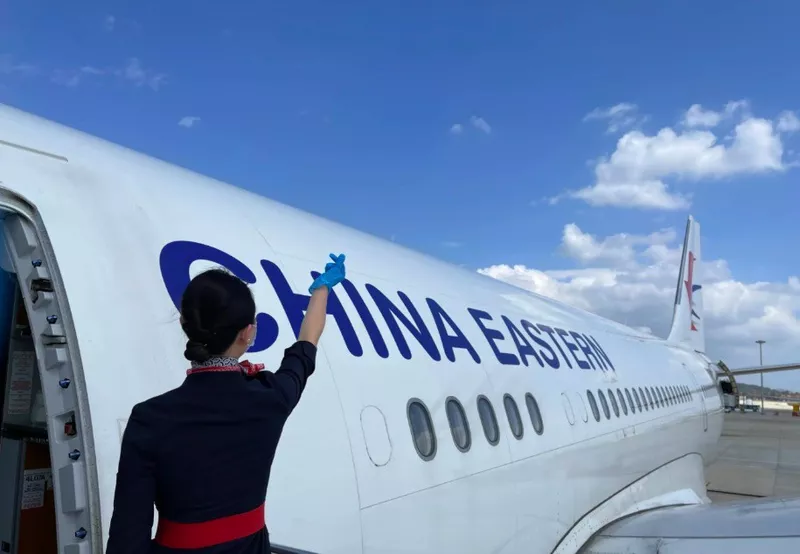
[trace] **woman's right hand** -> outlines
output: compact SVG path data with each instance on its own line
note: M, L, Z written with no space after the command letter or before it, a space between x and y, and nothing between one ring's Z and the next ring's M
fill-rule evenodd
M309 288L309 293L313 293L314 290L323 286L327 286L329 290L342 281L345 277L345 268L344 263L345 259L345 255L341 254L337 256L331 253L330 257L333 261L326 264L324 273L317 277L313 282Z

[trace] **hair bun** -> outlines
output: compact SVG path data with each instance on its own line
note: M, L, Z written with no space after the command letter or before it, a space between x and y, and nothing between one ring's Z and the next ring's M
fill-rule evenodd
M211 357L207 347L203 344L190 339L188 340L184 354L185 358L191 361L198 362L202 362Z

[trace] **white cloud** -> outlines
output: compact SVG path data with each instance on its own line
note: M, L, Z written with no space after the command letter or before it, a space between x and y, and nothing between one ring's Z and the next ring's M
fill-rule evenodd
M632 235L623 233L607 237L601 240L590 234L583 232L574 222L564 226L561 247L562 252L584 264L601 261L607 261L622 266L635 262L636 254L635 246L644 245L651 247L661 247L675 240L676 236L675 231L671 229L666 229L658 231L646 236Z
M638 112L638 108L635 104L623 102L608 108L596 108L583 117L583 121L600 120L608 120L607 133L615 133L622 130L631 128L644 122L647 117L640 116Z
M491 134L492 130L491 126L490 126L486 120L481 117L473 116L470 118L470 122L474 127L487 134Z
M584 233L576 224L568 224L564 229L560 250L581 263L594 266L575 269L542 271L519 265L496 265L480 269L480 273L565 302L635 328L645 329L662 338L668 334L677 279L681 244L674 229L662 230L647 236L621 234L600 238ZM725 260L703 260L698 277L703 286L707 352L713 360L722 359L733 368L757 364L757 349L753 341L758 338L766 339L765 363L800 362L800 277L792 276L784 282L762 282L748 283L736 280ZM794 380L800 391L800 372Z
M166 79L166 75L162 73L157 73L143 68L138 58L131 58L125 67L114 71L115 74L127 80L132 82L135 86L140 87L145 85L149 87L154 91L158 91L161 86Z
M719 113L711 110L707 111L703 110L700 104L694 104L687 110L683 121L685 126L692 127L713 127L720 123L722 119L722 115Z
M794 132L800 130L800 120L793 111L786 110L781 113L778 118L777 129L781 132Z
M16 73L34 75L42 73L50 76L51 82L68 87L77 87L86 77L94 77L111 78L115 76L130 82L137 87L146 86L157 92L166 80L166 75L143 68L141 62L136 58L131 58L124 67L112 67L100 68L90 65L85 65L78 68L45 70L40 70L37 66L27 63L15 62L11 55L0 55L0 74L9 74Z
M730 118L738 112L742 111L746 113L749 107L749 102L746 100L729 101L725 106L722 112L710 110L706 110L699 104L694 104L685 112L682 124L688 127L715 127L723 121Z
M104 28L107 32L111 32L113 31L115 26L116 20L115 16L111 15L108 15L104 20L103 26Z
M452 125L450 129L450 133L454 134L458 134L462 133L463 129L463 125L458 123Z
M187 128L191 128L202 119L196 116L186 116L181 118L177 125Z
M84 66L77 70L54 70L51 76L51 81L55 83L69 87L76 87L81 81L84 76L91 75L102 75L106 72L92 66Z
M778 172L786 169L782 139L772 120L745 115L734 127L732 137L725 137L727 144L711 131L691 128L677 132L669 127L663 128L652 136L638 130L628 132L618 140L615 151L609 157L601 157L595 168L595 184L577 191L570 191L552 200L556 201L565 196L580 199L594 206L611 206L671 210L686 209L690 204L691 194L672 192L665 180L669 178L694 182L711 179L731 178L740 175ZM727 103L719 121L738 112L746 112L747 104L744 100ZM713 123L711 115L695 104L687 113L693 112L691 122L696 125L703 119L706 125ZM784 117L783 127L791 125L789 117Z

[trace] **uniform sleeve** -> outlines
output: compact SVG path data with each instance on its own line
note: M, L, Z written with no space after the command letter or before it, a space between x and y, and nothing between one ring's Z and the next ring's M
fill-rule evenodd
M141 409L138 405L133 408L123 435L114 500L114 507L110 525L106 554L138 554L149 551L154 517L154 504L156 491L155 478L152 428L141 415Z
M299 401L308 379L315 370L317 347L308 341L298 341L284 351L284 356L278 370L274 373L265 371L258 374L259 379L276 391L288 414L295 408Z

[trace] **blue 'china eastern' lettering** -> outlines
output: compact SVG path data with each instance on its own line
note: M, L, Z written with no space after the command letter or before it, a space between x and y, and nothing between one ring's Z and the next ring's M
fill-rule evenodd
M497 319L485 311L467 306L467 310L498 362L503 365L529 365L531 357L541 367L560 368L562 363L573 369L573 361L583 370L616 370L609 357L595 338L589 335L522 319L517 324L504 314ZM425 301L436 328L430 330L412 300L402 291L395 292L403 307L372 284L364 283L365 288L377 311L388 328L398 352L404 359L412 359L413 353L408 340L414 340L422 349L423 354L435 361L441 361L444 355L450 362L463 361L467 353L475 363L482 363L478 352L454 318L434 299L426 297ZM204 244L188 241L176 241L167 244L161 251L159 263L165 287L176 308L180 308L181 296L190 279L189 269L192 263L203 260L222 266L249 284L257 284L258 278L244 263L223 251ZM295 292L278 266L270 260L261 260L260 264L279 301L290 327L296 338L310 298L307 294ZM356 311L377 355L388 359L390 351L370 308L354 284L346 279L340 284ZM365 353L353 323L335 291L330 291L327 313L331 315L350 354L357 357ZM273 346L279 335L279 323L271 314L257 313L258 334L249 352L261 352ZM320 275L312 270L312 279ZM508 336L501 331L504 326Z
M452 319L437 302L430 298L426 298L429 307L432 315L435 320L445 354L450 361L455 361L455 355L454 348L462 348L468 351L476 363L480 363L480 358L477 352L457 325ZM449 335L444 325L445 321L455 333L455 335Z
M371 284L366 284L367 289L382 315L388 327L402 356L407 359L411 359L412 355L404 335L397 322L399 320L419 342L433 360L439 361L441 357L433 337L416 309L407 296L401 291L396 292L414 320L413 324L398 307L389 300L387 296Z

